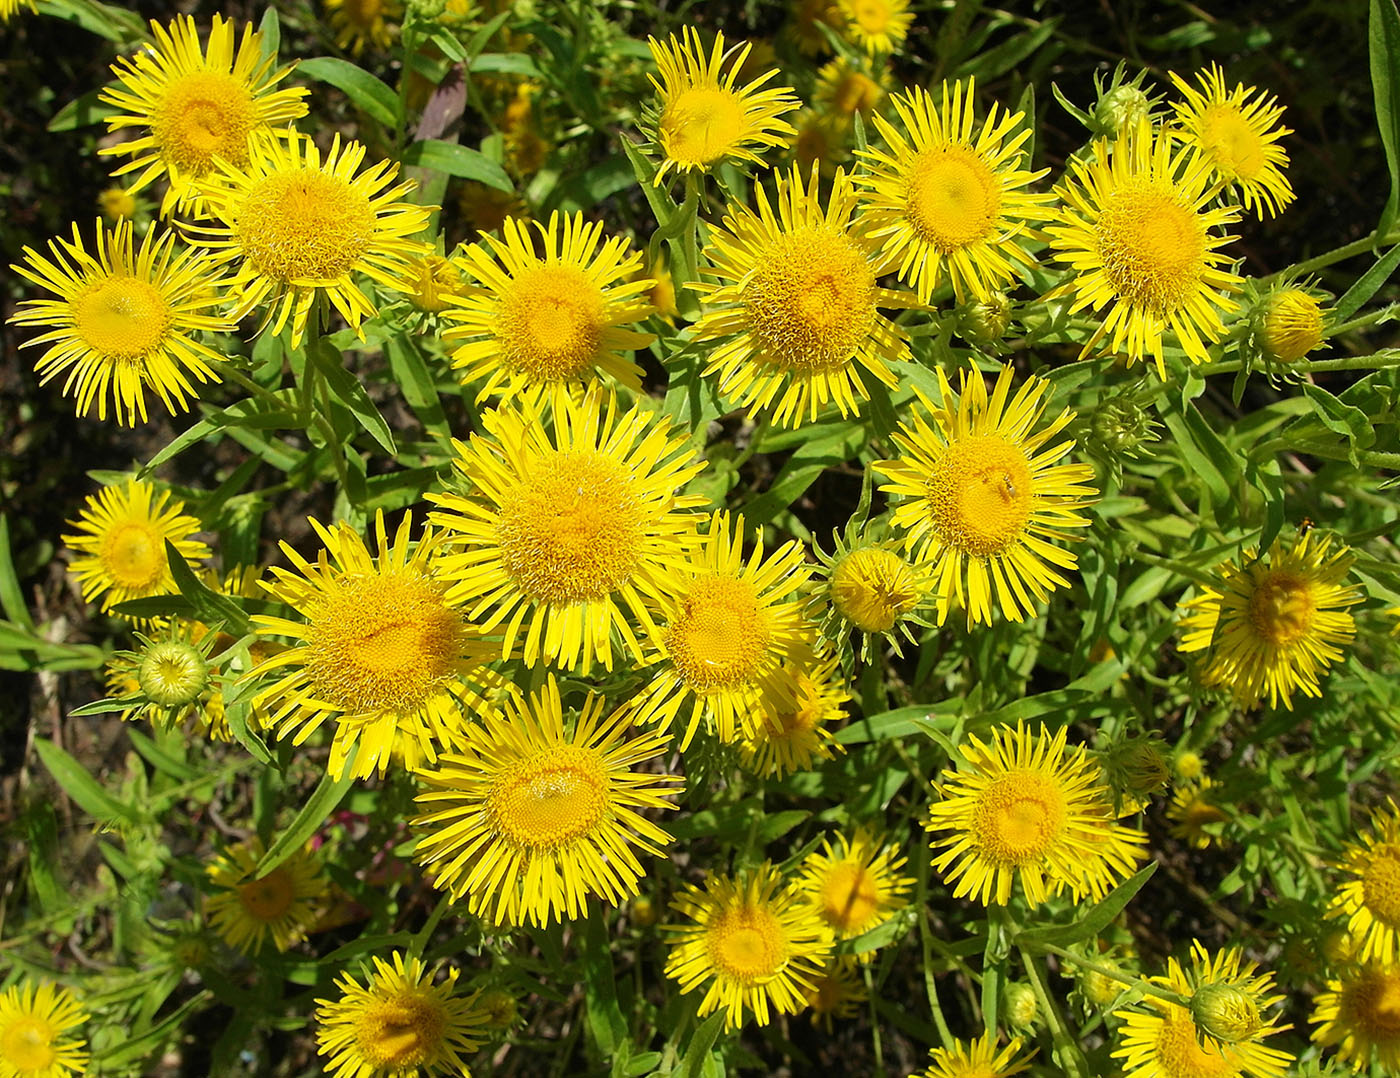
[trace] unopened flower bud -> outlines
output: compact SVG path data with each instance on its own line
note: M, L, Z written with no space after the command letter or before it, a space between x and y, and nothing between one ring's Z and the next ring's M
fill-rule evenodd
M1269 297L1264 308L1261 337L1264 349L1271 358L1288 363L1295 362L1320 345L1323 339L1323 313L1318 301L1301 289L1282 289Z
M1027 1030L1032 1027L1038 1015L1038 1002L1033 989L1027 984L1013 982L1005 985L1003 1001L1007 1025L1014 1030Z
M1102 95L1094 109L1092 117L1096 134L1112 136L1137 123L1140 119L1149 115L1151 108L1150 96L1137 86L1130 84L1124 84L1112 88Z
M971 302L963 307L958 317L957 328L958 335L970 343L985 346L999 341L1005 333L1009 324L1012 310L1011 302L1003 293L993 292L984 300Z
M152 702L167 707L187 705L197 701L208 685L208 667L204 658L196 648L183 641L172 640L150 644L140 656L137 677L141 690Z
M1144 798L1162 789L1170 779L1170 769L1165 747L1152 737L1130 737L1115 744L1106 751L1103 758L1105 771L1112 787L1136 799Z
M1222 1042L1232 1044L1247 1040L1257 1034L1263 1024L1254 998L1250 993L1233 984L1218 983L1202 985L1191 997L1190 1010L1198 1030Z

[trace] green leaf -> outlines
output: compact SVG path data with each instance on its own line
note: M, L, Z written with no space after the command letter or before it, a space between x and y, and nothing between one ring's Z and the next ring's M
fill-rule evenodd
M613 942L609 937L603 914L595 910L594 915L586 918L584 924L583 966L587 1027L601 1056L610 1058L627 1034L627 1023L619 1005L612 961Z
M260 21L258 31L261 36L261 54L263 58L275 61L279 52L281 36L279 15L275 5L269 5Z
M101 785L77 760L51 741L41 739L35 741L35 750L56 781L69 797L93 818L105 823L120 820L134 823L140 818L133 809L111 797Z
M747 525L765 524L791 505L827 470L841 465L854 458L867 441L865 429L855 422L842 422L833 425L829 432L800 445L783 465L770 488L740 507Z
M297 69L298 74L330 85L342 91L369 116L387 128L397 129L401 121L400 102L397 94L383 82L349 61L331 57L316 57L299 62Z
M1400 263L1400 244L1392 248L1365 272L1340 299L1336 305L1330 319L1334 325L1339 325L1351 317L1385 284Z
M68 103L47 123L47 131L52 132L62 132L97 123L106 118L117 114L119 110L98 100L103 88L91 91Z
M213 629L222 629L236 638L246 635L249 630L248 616L240 606L229 597L213 591L199 581L177 548L167 538L166 551L173 579L182 596L189 600L200 620Z
M403 335L394 335L386 340L385 349L394 381L399 387L406 401L425 428L447 445L451 438L451 431L444 414L438 389L423 353L411 339Z
M1400 16L1392 0L1371 0L1369 17L1370 69L1375 109L1381 141L1384 149L1391 182L1390 192L1379 222L1377 236L1388 236L1400 212Z
M324 775L293 821L270 846L258 864L256 871L259 877L267 875L303 846L338 806L354 783L354 762L359 750L358 743L351 748L340 779L332 779L329 773Z
M412 143L403 153L402 160L405 165L420 167L479 182L502 191L514 192L514 185L502 166L477 150L456 143L438 139L429 139Z
M27 606L12 559L8 519L4 514L0 514L0 608L4 609L7 619L30 632L35 632L35 626Z
M128 727L127 735L136 751L154 767L159 771L180 782L190 782L200 777L200 772L196 769L168 754L153 740L134 727Z
M523 53L482 53L472 61L471 70L474 75L484 73L517 75L538 80L543 76L533 58Z
M720 1033L725 1019L725 1011L721 1008L707 1018L692 1037L686 1049L680 1070L681 1078L700 1078L710 1059L710 1052Z
M330 393L355 416L364 430L392 457L398 452L389 426L368 396L362 384L344 365L342 353L326 339L320 338L311 349L311 358L323 375Z
M1376 435L1375 427L1370 417L1359 409L1345 403L1319 386L1305 382L1300 385L1305 395L1315 407L1314 416L1326 429L1347 439L1353 451L1367 448L1374 443Z
M1028 928L1016 936L1016 944L1033 948L1040 944L1064 948L1099 936L1120 913L1154 873L1158 865L1154 860L1117 887L1082 918L1070 925Z

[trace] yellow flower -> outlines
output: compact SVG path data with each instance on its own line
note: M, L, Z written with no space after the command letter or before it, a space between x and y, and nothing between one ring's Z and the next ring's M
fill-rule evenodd
M998 1051L992 1034L984 1034L971 1042L955 1041L953 1049L937 1048L931 1050L931 1063L921 1078L1006 1078L1026 1071L1035 1052L1031 1051L1018 1059L1014 1058L1022 1047L1021 1037L1013 1038L1006 1047Z
M1375 1060L1383 1074L1400 1073L1400 966L1373 963L1346 971L1337 979L1328 981L1324 992L1316 996L1310 1021L1319 1027L1312 1032L1311 1039L1324 1047L1338 1046L1338 1058L1358 1074L1366 1073Z
M832 117L848 123L856 113L869 114L878 106L888 92L889 84L888 64L882 64L871 74L861 67L854 65L844 58L837 58L824 65L818 73L818 81L813 101L818 110Z
M452 352L452 362L464 384L487 378L476 399L495 397L532 404L545 395L558 411L560 397L607 376L634 391L640 388L641 371L629 354L652 343L655 336L625 328L652 313L645 296L654 281L636 276L643 258L623 236L602 241L602 222L588 223L581 213L562 216L552 213L547 226L536 224L543 245L540 257L527 222L506 218L501 241L489 235L460 254L461 264L485 289L472 289L446 310L444 341L466 341Z
M323 0L330 26L334 33L337 47L349 50L357 59L362 55L367 45L379 50L387 50L392 42L391 27L386 24L386 19L396 19L402 16L402 6L395 0Z
M974 80L944 84L941 109L922 88L890 98L900 127L875 114L872 121L888 148L858 151L871 168L855 178L867 191L861 194L873 239L882 243L900 278L914 287L922 303L930 304L935 288L946 279L959 303L970 297L983 300L1013 280L1019 267L1036 264L1021 243L1032 234L1031 222L1047 217L1051 196L1022 190L1043 175L1020 169L1021 148L1032 132L1022 113L1000 112L993 103L979 134L975 129L973 106Z
M336 1000L317 999L317 1053L328 1057L325 1070L335 1078L409 1078L420 1073L458 1076L469 1073L464 1056L476 1051L488 1016L477 1004L477 995L465 998L454 994L458 972L451 969L444 983L433 985L433 975L420 959L394 951L389 962L375 956L365 984L345 973L335 980L341 995Z
M133 217L137 209L136 197L117 185L100 191L97 201L99 210L103 218L113 223L123 218Z
M795 680L795 698L792 705L783 707L739 739L740 760L746 769L760 776L782 779L787 773L811 769L817 760L828 760L845 751L826 726L845 717L845 706L851 699L851 694L843 683L835 679L838 661L835 656L814 661L807 669L791 665L786 670Z
M1218 827L1211 826L1228 823L1229 815L1213 802L1208 791L1218 786L1213 780L1207 777L1193 783L1188 783L1177 788L1165 815L1172 824L1170 835L1187 842L1195 849L1206 849L1218 840Z
M1289 157L1277 140L1293 132L1278 123L1284 111L1270 94L1239 84L1227 91L1223 71L1213 62L1208 70L1195 74L1200 86L1199 91L1173 72L1171 80L1187 100L1172 103L1183 140L1202 154L1218 187L1236 191L1243 206L1259 215L1273 216L1294 200L1294 192L1284 174Z
M508 1029L516 1023L519 1018L519 1006L515 996L503 988L494 988L483 991L477 998L477 1006L486 1016L486 1028L496 1031L502 1031Z
M70 1074L76 1077L86 1073L88 1054L84 1049L85 1042L68 1037L68 1031L89 1019L68 988L45 981L37 984L27 981L12 986L0 994L0 1078L67 1078Z
M613 632L636 662L644 655L634 622L649 636L657 633L653 610L689 563L696 525L691 510L705 501L679 492L702 469L687 441L664 419L636 406L623 413L615 395L592 388L580 401L561 396L551 432L534 409L498 408L482 417L483 431L466 443L454 442L461 492L428 492L427 499L439 508L430 518L449 532L453 549L442 563L453 601L465 604L486 633L503 627L502 658L523 638L523 662L557 664L588 672L595 660L613 669Z
M254 146L248 164L240 169L219 158L214 174L197 188L216 224L191 224L192 241L215 250L218 262L238 261L236 271L225 287L238 300L232 316L238 319L262 309L261 329L279 333L290 318L293 348L300 347L314 299L323 294L358 333L362 319L375 316L375 309L351 277L360 271L379 285L400 292L412 292L408 261L431 250L425 242L409 238L426 227L431 208L401 200L415 187L411 180L392 186L398 166L382 161L361 172L365 148L354 141L342 146L337 133L325 158L309 137L294 135L287 141Z
M264 54L263 36L247 23L235 50L234 21L214 15L206 49L201 51L195 19L177 15L167 28L151 20L156 46L112 65L119 85L102 90L101 100L120 111L106 120L110 132L135 127L146 131L140 137L101 149L100 154L130 157L114 174L118 176L141 171L129 190L132 195L163 175L169 182L160 210L165 217L175 208L200 208L196 182L212 174L218 159L234 171L249 167L252 145L285 136L288 123L307 114L305 87L275 88L295 66L275 67L275 57Z
M775 211L761 185L756 185L758 213L731 202L721 229L712 229L705 252L711 265L703 271L719 282L694 285L707 309L695 327L695 340L724 342L710 350L704 375L720 374L719 392L752 411L770 410L778 426L796 426L816 420L820 408L832 401L843 417L859 411L857 399L869 399L863 373L892 388L898 381L890 365L909 358L907 337L877 309L915 305L914 296L876 287L885 257L855 214L857 197L848 178L838 169L825 211L820 204L815 170L804 191L802 175L795 167L790 178L778 177Z
M1269 299L1263 317L1261 337L1265 351L1272 358L1287 363L1295 362L1320 346L1323 340L1323 312L1317 300L1305 291L1295 288L1279 290Z
M1055 463L1073 448L1072 439L1054 441L1075 416L1068 408L1042 429L1034 430L1046 411L1048 382L1030 377L1011 398L1012 367L1001 368L990 398L980 372L964 369L956 398L940 368L941 407L919 396L930 416L915 408L892 436L904 457L872 464L887 480L880 488L901 498L891 518L929 575L940 625L954 604L966 608L968 625L991 622L993 597L1006 618L1016 621L1035 614L1034 603L1047 601L1050 591L1070 584L1057 570L1074 570L1075 555L1053 543L1075 538L1066 528L1086 526L1091 522L1078 512L1094 502L1093 469L1083 464Z
M1320 697L1319 677L1343 657L1341 649L1354 636L1354 619L1343 608L1363 601L1360 589L1340 583L1350 570L1353 559L1345 545L1329 555L1331 539L1313 532L1303 534L1288 551L1277 539L1265 559L1246 550L1243 569L1228 560L1216 570L1216 584L1202 588L1202 594L1180 605L1189 614L1180 623L1184 632L1179 648L1184 652L1206 651L1200 675L1204 685L1225 688L1242 708L1257 707L1266 693L1271 707L1291 708L1293 691Z
M219 382L217 368L225 358L193 338L196 331L229 331L233 323L208 311L222 302L220 275L208 257L181 246L176 254L175 232L148 231L138 250L135 246L131 220L121 220L110 230L97 223L95 255L88 253L75 223L72 239L50 239L49 258L25 246L26 262L10 268L57 298L25 300L9 321L21 325L50 327L50 331L25 342L25 346L49 345L34 367L42 385L67 371L62 391L75 397L77 415L86 415L95 403L99 421L107 418L109 388L114 419L128 427L147 420L145 390L153 390L171 415L188 409L188 400L198 395L190 380L200 383Z
M409 301L421 311L436 314L445 311L452 302L452 296L463 289L462 271L459 262L452 256L445 257L434 253L411 259L408 264L406 278L412 284L408 294Z
M885 843L867 828L858 828L851 839L838 834L836 847L824 839L821 851L810 854L802 864L798 888L808 896L838 941L852 939L879 926L906 905L914 880L897 874L906 861L895 845ZM861 957L868 958L872 952L864 952Z
M872 55L888 54L896 51L904 41L914 20L914 15L909 9L909 0L837 0L838 10L845 20L845 37L854 45Z
M206 900L206 911L211 928L228 944L246 954L258 951L270 935L278 951L285 951L301 939L317 917L317 906L326 896L328 885L318 862L304 850L298 850L267 874L257 875L257 867L265 852L262 840L256 836L228 848L207 867L208 879L219 892Z
M796 131L788 143L795 170L805 173L816 167L822 177L831 176L837 166L850 158L847 142L848 131L840 122L809 109L803 109L796 118Z
M1069 312L1109 307L1107 316L1082 348L1081 358L1107 338L1112 352L1126 354L1130 363L1152 357L1164 379L1163 332L1171 328L1190 361L1199 364L1210 359L1207 346L1225 335L1220 313L1237 309L1228 294L1238 290L1243 282L1229 267L1230 257L1219 250L1234 238L1211 231L1239 220L1237 207L1206 208L1213 196L1208 163L1188 146L1173 152L1171 135L1155 131L1145 117L1113 141L1097 140L1089 157L1070 159L1070 173L1057 190L1063 202L1055 223L1047 226L1054 258L1071 266L1073 276L1043 298L1075 297Z
M893 544L875 543L844 552L839 551L827 569L827 586L817 597L852 627L866 635L890 633L918 608L927 590L918 569L896 551Z
M448 891L454 901L466 895L470 912L501 925L544 924L586 916L590 894L614 906L636 893L645 871L633 850L660 857L672 837L638 811L674 808L666 799L682 777L640 767L668 752L667 739L652 731L624 740L632 725L621 709L604 719L604 698L591 692L570 732L566 732L559 689L551 674L540 693L523 703L509 702L503 714L469 726L463 753L449 756L420 776L427 787L417 800L424 812L413 822L420 833L415 858L434 873L434 885Z
M1190 750L1184 750L1177 755L1175 762L1175 769L1177 777L1184 782L1191 783L1201 779L1204 774L1204 762L1199 754Z
M812 1024L831 1034L835 1020L845 1021L856 1016L859 1004L868 1000L868 992L857 976L858 964L851 956L842 956L828 962L812 980L812 987L804 991L803 998L812 1012L810 1018Z
M439 749L461 747L468 714L490 709L483 696L495 680L482 668L488 651L463 611L447 600L448 585L441 572L445 536L428 528L417 542L410 542L412 515L406 513L391 542L380 510L374 520L375 553L371 553L357 531L343 521L330 530L313 518L309 521L325 548L310 562L284 542L280 544L293 569L272 568L276 580L262 585L275 598L293 608L299 620L256 614L252 620L258 635L289 637L298 643L265 659L247 677L276 676L276 680L254 694L253 707L266 710L266 725L299 746L330 718L336 724L328 768L334 779L343 776L351 750L358 747L353 776L383 775L396 754L410 771L436 759Z
M673 937L672 949L667 959L664 975L679 982L683 996L703 986L706 992L697 1011L702 1018L722 1008L727 1030L742 1026L747 1008L760 1026L769 1024L771 1012L794 1014L802 1009L831 950L831 934L812 906L784 881L775 867L768 863L735 878L708 872L703 888L692 884L670 904L688 923L662 926Z
M1389 965L1400 965L1400 811L1391 799L1389 812L1373 813L1371 830L1360 835L1361 842L1347 844L1338 867L1353 878L1343 884L1328 906L1327 917L1346 920L1349 933L1360 942L1355 958L1362 962L1374 961Z
M1256 963L1243 961L1238 947L1211 955L1199 942L1193 942L1189 972L1174 959L1168 959L1168 974L1150 980L1190 1000L1189 1009L1153 996L1144 998L1145 1011L1126 1009L1114 1014L1124 1021L1120 1031L1121 1044L1112 1055L1124 1061L1125 1078L1283 1078L1294 1058L1291 1054L1262 1045L1262 1039L1291 1028L1266 1017L1264 1012L1283 1000L1283 995L1273 994L1272 974L1256 974Z
M805 664L811 652L811 630L801 614L801 602L784 599L807 582L809 574L800 544L790 540L764 560L761 532L747 561L743 558L744 532L742 516L731 520L727 513L717 511L711 519L709 531L678 576L674 591L664 597L658 646L646 661L662 664L650 676L650 683L630 703L640 722L651 721L669 728L688 705L680 748L687 749L701 723L722 742L732 742L742 735L752 737L764 723L775 728L781 716L797 709L797 685L789 664Z
M737 75L751 47L746 43L724 51L724 36L720 32L707 59L697 29L687 25L680 40L673 35L664 44L649 36L648 43L661 77L649 76L660 97L659 110L652 122L654 142L663 156L654 181L660 186L668 172L686 173L694 169L705 170L725 160L749 162L761 167L763 163L751 147L764 148L780 145L794 130L780 117L800 104L788 87L762 87L779 72L775 69L737 89Z
M172 594L176 591L165 548L168 539L187 562L195 563L211 556L206 544L192 537L201 529L200 521L184 512L184 504L145 482L128 480L123 486L109 486L87 499L78 521L69 523L84 534L63 536L63 540L76 555L68 568L77 578L86 602L103 596L101 607L105 612L121 602L153 595Z
M1028 904L1034 908L1065 887L1077 898L1099 899L1137 866L1147 836L1116 823L1110 792L1081 745L1066 757L1066 732L1063 728L1052 736L1042 724L1038 735L1022 727L995 727L988 744L973 736L959 749L966 769L945 771L927 822L927 830L952 832L933 841L933 849L946 848L932 863L948 884L955 884L954 897L969 896L984 904L1007 905L1017 879Z

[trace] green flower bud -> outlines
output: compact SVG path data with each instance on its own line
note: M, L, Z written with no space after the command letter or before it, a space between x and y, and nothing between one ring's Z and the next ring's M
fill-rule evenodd
M986 346L1001 340L1010 322L1012 307L1010 300L1001 292L992 292L986 300L970 302L963 307L958 317L957 334L969 343Z
M1164 744L1151 737L1131 737L1115 744L1104 753L1103 762L1105 772L1112 786L1124 794L1136 799L1145 798L1166 786L1171 776L1171 768Z
M150 644L140 655L137 670L137 680L143 693L153 702L165 707L178 707L194 703L207 688L209 677L208 665L198 649L185 641L172 640Z
M1038 1002L1034 991L1028 984L1012 982L1005 986L1003 996L1003 1007L1007 1025L1014 1030L1028 1030L1033 1026L1038 1015Z
M1250 993L1235 985L1223 983L1202 985L1190 998L1190 1011L1198 1030L1222 1042L1231 1044L1248 1040L1257 1034L1263 1024L1256 1002Z
M1095 106L1092 116L1095 133L1112 137L1125 128L1136 124L1138 120L1150 114L1151 102L1149 95L1138 86L1130 83L1113 87L1103 94Z
M1155 423L1143 408L1131 400L1122 398L1115 398L1105 401L1096 407L1090 422L1091 435L1100 448L1112 456L1138 456L1145 444L1156 440Z

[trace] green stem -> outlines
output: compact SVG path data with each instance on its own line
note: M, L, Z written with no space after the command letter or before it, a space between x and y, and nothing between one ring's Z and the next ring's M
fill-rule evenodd
M218 373L222 379L232 382L242 388L252 396L279 409L288 408L289 402L277 396L275 392L268 389L245 375L230 364L219 369Z
M938 1030L943 1047L951 1049L956 1044L944 1017L939 1000L935 978L933 972L933 959L928 910L921 905L919 913L919 921L921 944L923 952L923 967L926 992L934 1022Z
M318 379L317 389L324 411L318 410L313 417L318 427L326 439L341 490L349 497L348 476L348 469L344 454L349 443L342 445L329 419L331 404L329 388L324 379ZM308 365L313 362L308 355Z
M1087 958L1050 944L1035 944L1039 950L1052 954L1076 966L1091 970L1130 987L1136 987L1142 993L1183 1008L1189 1008L1189 1000L1178 994L1162 988L1140 977L1133 973L1112 965ZM1023 947L1023 956L1027 950Z
M1327 336L1335 336L1374 324L1395 313L1393 304L1388 304L1374 309L1338 325L1328 328Z
M869 1006L872 1042L872 1050L874 1057L876 1073L881 1075L885 1073L878 1012L875 1003L876 995L870 966L867 962L862 968Z
M410 956L421 958L433 933L451 905L450 895L444 891L423 927L413 936L409 949Z
M1008 911L1004 906L992 905L987 908L986 926L987 936L984 947L982 969L981 1002L985 1032L990 1036L995 1037L999 1014L1000 996L1005 976L1004 961L996 957L1002 949L1008 923Z
M1041 1012L1045 1015L1060 1062L1067 1074L1080 1078L1089 1078L1088 1063L1077 1037L1071 1034L1060 1011L1058 1004L1049 991L1045 981L1045 974L1038 957L1023 946L1020 950L1021 957Z
M1367 237L1342 246L1261 279L1261 283L1269 283L1279 278L1285 273L1301 276L1371 250L1379 246L1386 246L1400 241L1400 233L1394 233L1382 238L1373 233Z

